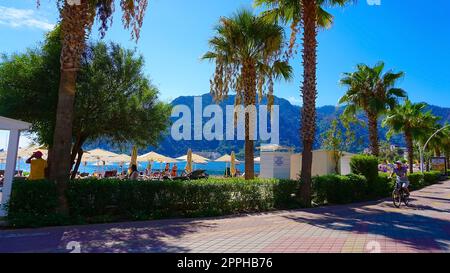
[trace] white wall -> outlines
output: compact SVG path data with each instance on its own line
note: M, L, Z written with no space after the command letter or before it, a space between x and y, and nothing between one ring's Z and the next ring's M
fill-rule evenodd
M331 174L335 173L335 165L332 152L324 150L314 150L313 153L312 174L313 176ZM302 153L298 154L293 154L291 158L290 179L298 179L299 174L301 169L302 159ZM339 165L340 170L342 175L350 174L350 158L354 155L349 153L345 153L341 159Z
M290 178L291 156L291 152L269 152L261 151L260 172L260 178L273 178L288 179Z

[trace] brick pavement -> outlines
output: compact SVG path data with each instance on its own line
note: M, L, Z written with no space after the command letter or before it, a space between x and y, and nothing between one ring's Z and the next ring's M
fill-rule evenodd
M194 252L198 253L215 252L223 253L272 252L294 252L298 253L315 252L323 253L378 252L399 253L418 252L450 252L450 180L412 193L411 207L394 208L388 199L374 202L291 211L281 211L266 213L216 218L164 220L79 226L0 231L0 252L68 252L67 244L72 241L80 242L80 252Z

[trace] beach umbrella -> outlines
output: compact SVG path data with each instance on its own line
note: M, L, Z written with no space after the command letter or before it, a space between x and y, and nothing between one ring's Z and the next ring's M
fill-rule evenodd
M83 153L83 157L82 161L91 162L110 161L110 159L111 159L118 156L118 154L108 151L101 149L92 149L94 150L90 150Z
M224 162L226 163L226 167L228 167L228 163L231 163L231 156L226 154L227 155L224 155L215 160L215 162ZM240 162L239 160L235 159L235 164L239 164Z
M122 164L126 162L130 162L131 160L131 156L124 154L120 154L116 156L109 159L109 162L118 163L122 163Z
M102 170L104 170L107 163L108 161L108 166L110 163L112 158L116 157L119 155L118 154L105 150L97 148L98 149L95 149L89 150L83 153L82 162L91 163L96 163L97 171L101 170L100 169L100 166L102 166Z
M229 155L224 155L215 160L215 162L224 162L228 163L231 162L231 156ZM235 158L235 163L238 164L240 163L240 161L236 159Z
M199 155L191 152L192 158L192 162L195 163L202 164L206 164L209 160L209 159ZM187 156L188 156L187 154L176 158L178 160L183 161L187 161Z
M124 154L120 154L112 158L110 158L109 162L115 163L119 163L119 166L122 174L123 171L123 167L126 162L130 162L131 160L131 156Z
M146 162L151 161L163 163L174 163L178 162L176 159L159 154L155 152L150 152L143 155L137 157L137 161L140 162Z
M235 160L235 154L233 150L231 153L231 156L230 171L232 177L234 177L236 173Z
M44 157L46 158L48 155L48 150L43 146L32 145L26 148L19 148L18 151L18 155L17 153L18 158L29 158L33 153L37 151L41 151L42 152ZM6 153L5 154L6 156Z
M185 167L185 171L188 173L192 172L192 150L190 149L188 149L187 156L187 160L186 160L187 162Z

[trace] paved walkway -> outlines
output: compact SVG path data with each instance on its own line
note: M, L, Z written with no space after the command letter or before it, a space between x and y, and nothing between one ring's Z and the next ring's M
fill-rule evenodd
M18 230L0 230L0 252L70 252L66 249L84 252L262 252L444 252L450 252L450 180L412 193L412 207L398 209L393 207L390 200L341 206L333 206L306 210L288 211L219 218L200 219L166 220L81 226Z

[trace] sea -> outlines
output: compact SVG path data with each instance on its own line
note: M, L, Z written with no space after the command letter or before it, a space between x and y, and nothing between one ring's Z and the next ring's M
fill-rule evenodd
M128 169L128 164L121 166L116 163L111 163L104 165L97 165L97 163L89 163L85 165L81 164L79 168L79 172L86 173L102 172L110 170L117 170L119 171ZM220 162L216 162L212 161L205 164L193 164L193 170L199 169L206 170L206 174L217 176L221 176L224 174L226 167L229 167L230 163ZM22 159L17 162L16 170L21 170L25 172L29 172L30 166ZM152 171L164 170L165 163L160 163L154 162L152 165ZM181 161L177 163L179 174L183 171L186 165L186 162ZM144 172L147 166L147 162L143 162L138 164L138 170ZM236 164L236 168L242 173L244 172L244 163ZM260 165L255 163L255 173L259 173L260 169ZM0 170L5 170L5 163L0 163ZM172 163L170 165L172 168Z

